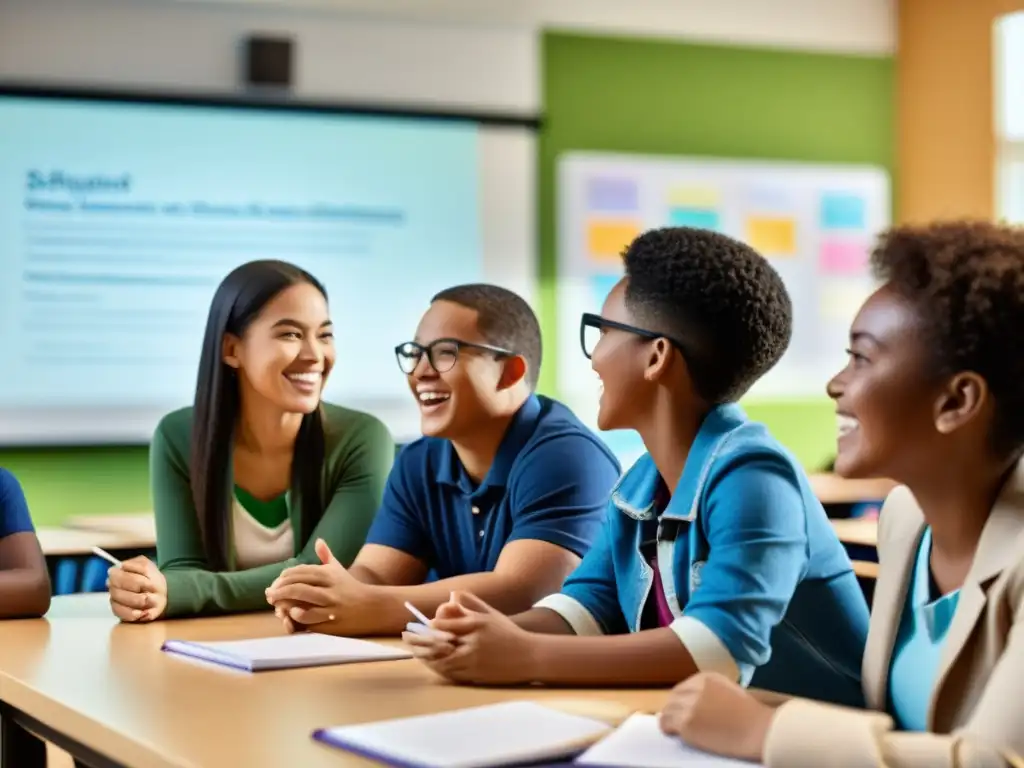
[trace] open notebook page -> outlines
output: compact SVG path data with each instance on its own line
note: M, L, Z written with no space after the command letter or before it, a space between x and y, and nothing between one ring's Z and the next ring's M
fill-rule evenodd
M664 735L660 729L655 715L634 714L617 729L585 752L576 760L576 764L583 766L626 768L750 768L756 764L710 754L686 745L677 738Z
M598 720L564 712L529 701L513 701L428 715L326 729L316 732L313 737L324 743L398 766L409 768L487 768L572 757L611 730L610 726Z
M366 641L315 633L298 633L286 636L231 641L197 642L170 640L164 643L163 650L242 669L255 671L410 658L411 654L406 650Z

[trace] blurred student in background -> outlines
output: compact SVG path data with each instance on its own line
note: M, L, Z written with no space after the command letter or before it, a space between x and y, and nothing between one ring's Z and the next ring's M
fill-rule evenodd
M878 544L880 566L863 669L863 687L869 713L794 700L772 709L726 679L708 674L680 685L661 715L662 729L704 749L781 767L992 768L1022 764L1024 741L1024 562L1024 230L985 223L944 223L931 226L896 228L882 238L873 255L873 267L884 285L866 301L852 325L848 364L827 386L837 408L839 431L836 472L847 477L889 477L902 484L887 498L880 517Z
M51 588L46 562L35 533L25 497L15 475L0 467L0 618L40 617L50 608Z
M435 295L412 340L399 345L394 352L420 410L423 437L402 449L389 479L384 500L364 547L349 570L321 546L323 565L299 565L284 572L267 594L288 629L306 626L321 632L352 635L399 633L413 617L404 605L406 600L430 616L456 590L472 590L506 612L521 612L543 595L558 589L590 547L601 526L609 492L619 475L619 464L600 439L559 402L534 394L543 355L538 320L526 301L511 291L493 285L473 284L454 287Z
M791 338L792 306L781 279L764 258L746 246L717 233L687 228L666 228L641 235L625 252L625 277L610 293L600 315L583 315L581 333L585 352L604 385L597 422L602 429L637 429L648 451L623 477L613 492L604 533L560 590L521 615L506 618L478 596L458 593L439 609L431 625L446 635L405 635L417 654L439 673L455 681L479 683L549 683L557 685L650 685L675 683L698 672L715 670L734 682L843 702L860 703L859 669L869 614L850 562L798 462L760 425L749 421L736 401L783 356Z
M266 609L265 590L287 566L318 561L314 542L325 540L342 562L350 563L362 545L381 498L395 448L387 428L373 416L321 401L322 391L336 359L326 290L310 273L280 261L254 261L235 269L219 286L212 301L202 348L194 406L170 413L159 424L150 447L150 467L157 536L157 564L138 556L109 571L110 601L115 614L125 621L147 621L167 617Z

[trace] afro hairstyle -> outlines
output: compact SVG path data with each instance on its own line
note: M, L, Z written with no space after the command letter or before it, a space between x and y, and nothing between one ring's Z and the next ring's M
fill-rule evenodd
M894 227L882 235L872 255L873 273L913 307L921 321L937 377L971 370L985 379L996 406L992 443L996 452L1016 453L1024 446L1024 263L1024 229L982 221L946 221L928 225Z
M651 230L635 239L624 253L626 277L625 305L632 316L647 329L664 334L681 345L698 395L714 405L739 400L759 378L775 365L787 349L792 335L792 302L781 277L760 254L747 245L717 232L686 227L674 227Z

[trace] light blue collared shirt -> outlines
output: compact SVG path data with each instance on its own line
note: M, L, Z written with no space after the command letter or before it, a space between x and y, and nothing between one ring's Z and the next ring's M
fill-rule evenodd
M922 536L916 559L912 581L909 586L893 652L889 675L888 708L899 728L906 731L926 732L928 708L942 649L958 603L959 590L936 598L930 571L931 529L927 528Z

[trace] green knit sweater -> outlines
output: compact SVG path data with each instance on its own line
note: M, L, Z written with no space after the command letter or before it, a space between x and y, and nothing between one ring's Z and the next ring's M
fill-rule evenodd
M323 538L343 565L350 565L361 548L379 505L395 453L393 440L384 424L371 415L324 403L325 460L323 470L325 511L315 531L307 542L295 541L295 556L285 561L241 571L215 572L208 569L202 542L200 525L190 486L189 461L192 425L192 407L181 409L164 417L158 426L150 447L150 473L156 528L158 566L166 577L168 589L167 617L250 611L269 608L264 592L283 570L297 564L318 562L314 549L316 538ZM295 532L301 530L299 504L292 504L292 492L287 493L288 514Z

